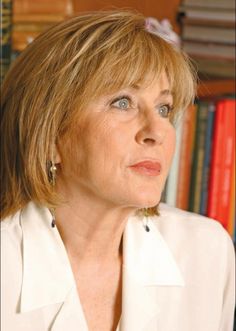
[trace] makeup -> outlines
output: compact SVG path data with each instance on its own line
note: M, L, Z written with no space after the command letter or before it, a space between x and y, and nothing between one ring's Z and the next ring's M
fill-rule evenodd
M159 176L161 173L161 164L157 161L143 160L145 161L142 161L130 166L131 169L136 172L142 174L140 175L153 176Z

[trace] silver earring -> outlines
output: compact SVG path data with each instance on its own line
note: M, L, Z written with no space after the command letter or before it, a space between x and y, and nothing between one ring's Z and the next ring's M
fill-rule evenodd
M48 176L50 184L54 187L56 183L56 176L57 168L55 164L51 161L48 161L48 166L47 164L48 172ZM55 213L54 209L50 209L51 215L52 215L52 219L51 226L54 228L56 225Z
M56 181L56 176L57 168L55 164L51 161L49 161L48 166L48 175L49 181L53 187L54 185L55 187Z
M148 210L146 207L144 210L143 225L146 232L149 232L150 230L149 226L148 225L148 220L149 222L148 218L149 214L148 215Z

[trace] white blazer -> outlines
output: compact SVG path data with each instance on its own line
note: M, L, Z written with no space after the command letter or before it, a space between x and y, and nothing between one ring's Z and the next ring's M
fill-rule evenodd
M128 220L123 239L123 247L124 261L123 266L122 315L116 331L233 331L234 292L234 251L231 239L219 223L201 216L162 205L160 209L161 216L150 217L149 223L150 231L146 233L141 219L133 216ZM88 331L85 319L66 251L57 229L51 227L51 216L48 209L37 206L30 202L25 209L2 222L2 331Z

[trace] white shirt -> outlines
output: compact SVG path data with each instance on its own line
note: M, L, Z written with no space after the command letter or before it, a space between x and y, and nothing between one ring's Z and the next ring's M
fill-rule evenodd
M160 210L161 216L149 217L149 232L145 232L141 218L134 216L129 218L123 236L122 312L117 331L233 331L234 289L235 280L234 267L234 251L231 239L219 223L202 216L168 207L162 203ZM51 215L48 209L29 203L26 208L2 222L2 331L89 331L86 322L65 248L57 228L51 228Z

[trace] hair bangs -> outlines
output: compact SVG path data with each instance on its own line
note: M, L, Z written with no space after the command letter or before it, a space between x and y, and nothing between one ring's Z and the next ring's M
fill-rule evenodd
M164 71L157 51L149 38L146 38L146 31L142 32L129 38L130 39L124 38L117 43L119 44L109 48L109 57L105 51L100 58L100 65L98 70L94 74L91 84L92 85L90 91L93 90L93 94L94 98L102 94L109 92L111 93L120 89L130 86L142 85L150 82L154 79L159 77L159 75Z

